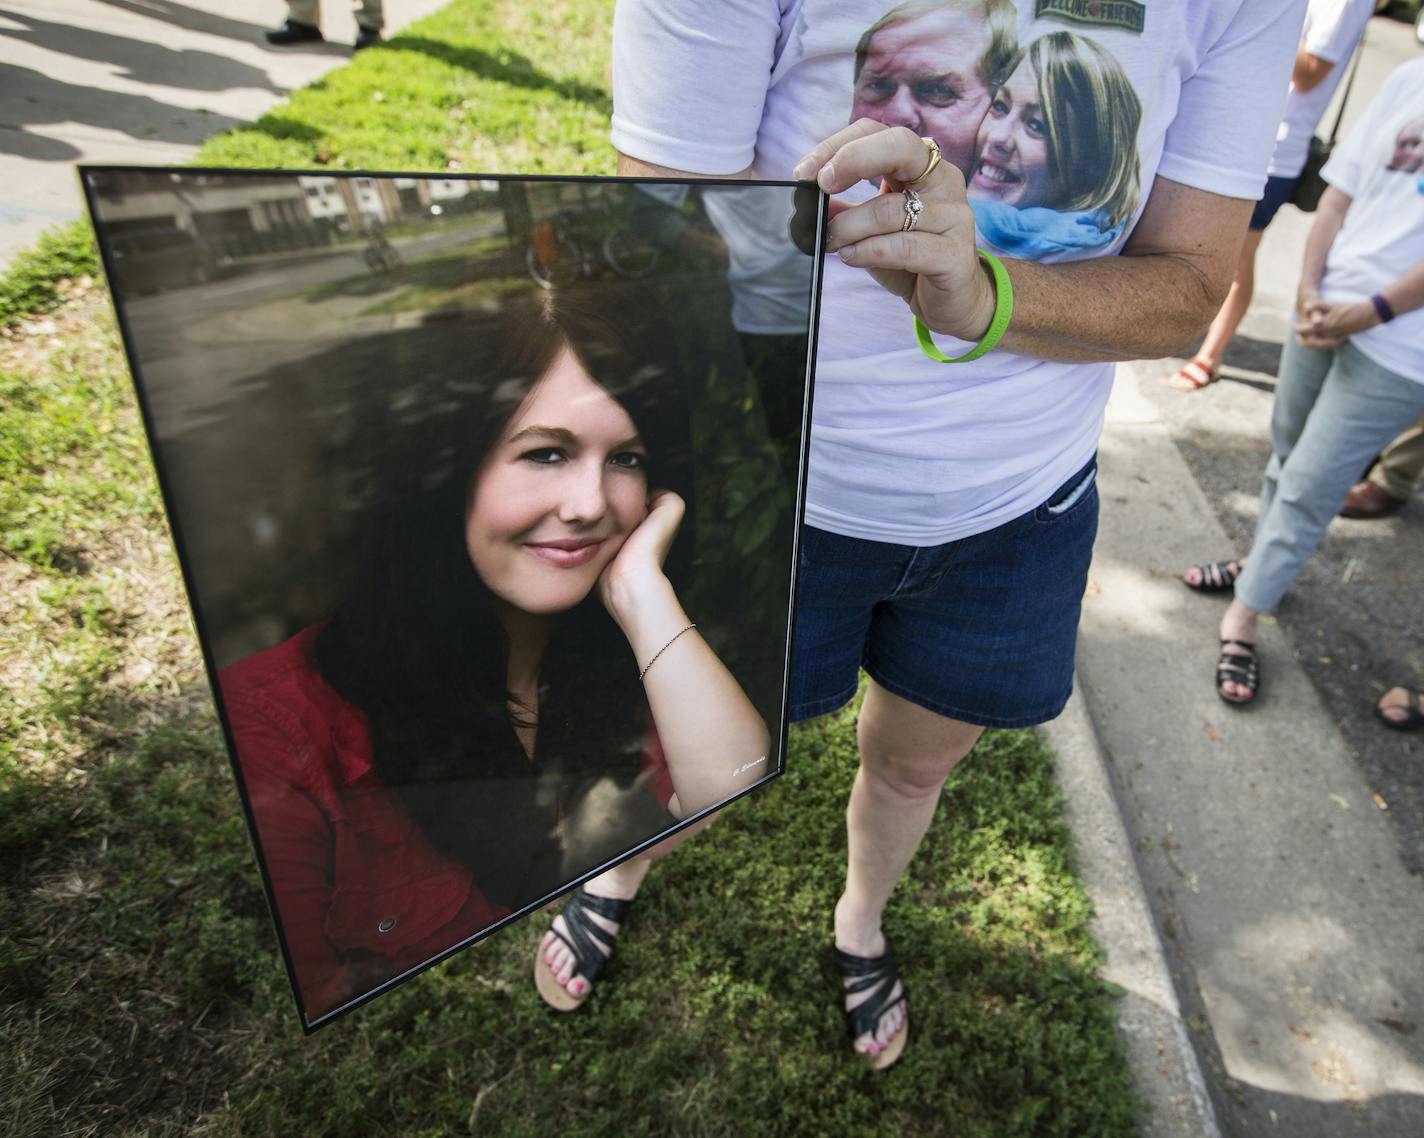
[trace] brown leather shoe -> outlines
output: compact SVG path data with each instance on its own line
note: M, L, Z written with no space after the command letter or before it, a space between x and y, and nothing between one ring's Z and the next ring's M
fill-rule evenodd
M1388 516L1396 512L1405 505L1406 499L1396 497L1366 478L1357 483L1351 488L1339 513L1343 517L1357 519L1375 519Z

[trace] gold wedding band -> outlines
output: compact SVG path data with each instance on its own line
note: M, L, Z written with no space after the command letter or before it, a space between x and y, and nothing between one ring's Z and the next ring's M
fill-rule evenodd
M925 136L919 140L925 145L928 151L927 163L921 174L907 182L906 186L915 186L925 181L936 168L942 159L940 148L935 139Z

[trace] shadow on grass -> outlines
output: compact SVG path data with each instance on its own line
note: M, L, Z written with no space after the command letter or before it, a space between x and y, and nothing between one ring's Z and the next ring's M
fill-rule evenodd
M557 79L537 69L527 57L512 51L495 54L476 48L455 46L449 43L413 35L398 35L388 42L388 49L418 51L486 79L532 90L548 91L604 111L611 107L610 93L603 88L575 80Z
M281 112L269 112L254 123L237 125L226 133L228 138L236 138L249 135L262 136L281 141L315 142L325 137L327 132L306 122L291 117Z
M1129 1138L1134 1109L1115 1035L1114 1005L1096 975L1097 952L1086 932L1088 906L1075 882L1048 756L1028 732L990 733L950 783L925 846L886 916L911 999L911 1046L893 1073L875 1078L849 1055L837 980L829 963L830 912L844 871L843 806L856 764L852 711L795 731L786 777L729 810L712 831L659 864L647 883L591 1005L575 1017L550 1014L529 983L530 958L547 921L539 917L479 944L313 1038L302 1037L287 992L221 743L207 712L181 697L156 702L117 690L83 709L91 760L76 779L6 781L0 807L29 816L0 859L7 938L0 946L0 983L11 996L0 1018L10 1077L0 1083L0 1103L26 1138L58 1133L370 1134L370 1103L380 1101L400 1132L649 1135L840 1134L882 1128L922 1135ZM161 723L117 741L103 724Z
M911 1000L911 1045L895 1071L876 1078L850 1057L836 979L829 965L830 914L844 865L841 813L854 768L852 717L843 715L824 727L798 728L786 778L728 811L714 830L660 863L648 880L591 1004L576 1016L554 1016L535 995L527 973L544 918L501 933L312 1039L300 1040L278 1012L268 1018L261 1070L209 1124L215 1134L358 1131L370 1101L387 1101L408 1131L604 1135L848 1134L884 1130L921 1135L1127 1138L1134 1133L1133 1106L1114 1033L1114 1005L1095 974L1096 952L1085 932L1086 904L1073 898L1048 760L1026 732L988 736L973 772L955 778L924 849L886 917Z
M148 1133L187 1133L189 1120L216 1106L239 1075L242 1056L222 1053L215 1042L261 987L280 994L282 977L274 967L266 908L251 862L224 749L205 701L191 693L161 699L109 689L91 696L71 716L72 741L85 749L85 761L57 772L7 763L0 767L0 913L7 931L0 943L0 1041L12 1078L0 1080L0 1111L9 1117L7 1133L25 1136L126 1131L131 1121ZM157 724L142 730L118 725Z

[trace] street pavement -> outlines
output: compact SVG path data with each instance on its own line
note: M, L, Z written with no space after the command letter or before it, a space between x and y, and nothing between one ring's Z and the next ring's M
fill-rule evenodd
M1244 712L1219 703L1211 684L1220 601L1188 592L1176 578L1185 564L1249 547L1274 378L1308 221L1288 207L1265 237L1256 299L1219 384L1189 396L1166 387L1173 360L1122 366L1101 448L1102 529L1083 613L1078 692L1064 717L1048 728L1108 962L1105 975L1124 989L1120 1016L1140 1092L1151 1108L1141 1127L1145 1138L1331 1138L1346 1134L1414 1138L1424 1133L1424 823L1420 742L1383 731L1367 713L1383 682L1424 683L1424 608L1417 601L1424 572L1424 501L1388 522L1338 524L1262 641L1265 681L1260 705ZM0 266L48 225L80 214L75 162L183 163L210 134L250 119L346 59L347 47L273 50L260 35L284 16L281 0L251 0L236 18L221 0L54 0L0 7ZM1346 119L1347 130L1393 65L1419 52L1406 25L1375 19ZM443 0L387 0L388 31L439 7ZM349 42L355 30L345 6L329 4L328 36ZM254 277L212 287L247 289Z
M251 0L240 5L215 0L0 0L0 269L48 227L81 216L82 199L73 168L78 163L180 164L189 161L203 140L242 122L253 121L286 96L348 60L356 26L348 4L327 0L322 17L328 43L275 49L261 35L286 17L284 0ZM386 35L443 6L446 0L386 0Z
M1152 1135L1418 1138L1424 1131L1424 822L1424 741L1383 729L1370 712L1385 685L1424 685L1424 500L1389 521L1338 521L1276 617L1261 628L1262 694L1252 709L1230 708L1215 696L1216 625L1226 601L1186 590L1178 578L1185 565L1247 552L1253 530L1277 366L1310 220L1288 206L1267 232L1258 261L1256 301L1228 355L1223 381L1197 393L1175 392L1166 382L1180 361L1142 362L1120 368L1101 448L1102 523L1085 602L1079 649L1079 714L1090 720L1152 916L1146 925L1123 919L1123 887L1107 892L1089 871L1104 850L1122 852L1086 827L1069 761L1065 789L1099 911L1111 978L1127 989L1122 1018L1144 1094L1157 1107L1144 1132ZM1376 18L1345 119L1347 131L1392 66L1419 53L1407 25ZM1173 981L1164 999L1154 957ZM1061 722L1047 732L1061 752ZM1207 1111L1194 1091L1209 1088Z

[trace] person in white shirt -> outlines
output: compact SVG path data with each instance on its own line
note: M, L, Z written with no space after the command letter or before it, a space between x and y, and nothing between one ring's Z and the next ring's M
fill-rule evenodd
M1235 596L1218 626L1223 648L1216 675L1217 694L1232 704L1249 704L1257 698L1261 674L1253 645L1259 614L1274 610L1318 545L1360 470L1381 448L1424 413L1424 180L1413 159L1412 126L1424 113L1424 58L1392 71L1366 113L1323 168L1328 185L1307 242L1293 328L1283 350L1271 426L1272 454L1265 472L1257 530L1248 558L1189 567L1183 577L1192 588L1233 588Z
M1249 308L1254 292L1255 257L1265 231L1279 210L1290 199L1306 163L1310 141L1345 72L1345 65L1358 46L1375 6L1375 0L1310 0L1275 149L1271 158L1265 190L1253 213L1230 291L1195 355L1171 378L1171 385L1183 391L1197 390L1218 379L1225 351Z
M882 0L620 0L615 14L613 140L623 175L798 178L834 195L820 317L792 687L792 718L826 714L854 698L861 666L871 678L858 723L861 765L847 809L848 868L833 921L853 1050L880 1068L896 1060L908 1038L908 1004L880 924L885 905L929 824L945 777L988 727L1028 726L1057 716L1071 692L1077 620L1096 527L1095 453L1115 360L1167 355L1192 342L1221 304L1264 172L1304 7L1302 0L1192 0L1171 4L1069 0L918 0L892 7ZM1065 148L1072 160L1133 168L1140 187L1121 226L1105 241L1012 252L977 230L964 180L977 155L961 146L1015 66L1022 46L1067 31L1119 66L1141 112L1130 136ZM970 110L935 150L927 103ZM891 30L913 30L902 45L938 50L877 54ZM1071 211L1044 206L1066 230L1081 222ZM934 31L929 15L955 16L956 32ZM1082 89L1062 93L1076 109L1094 98Z

